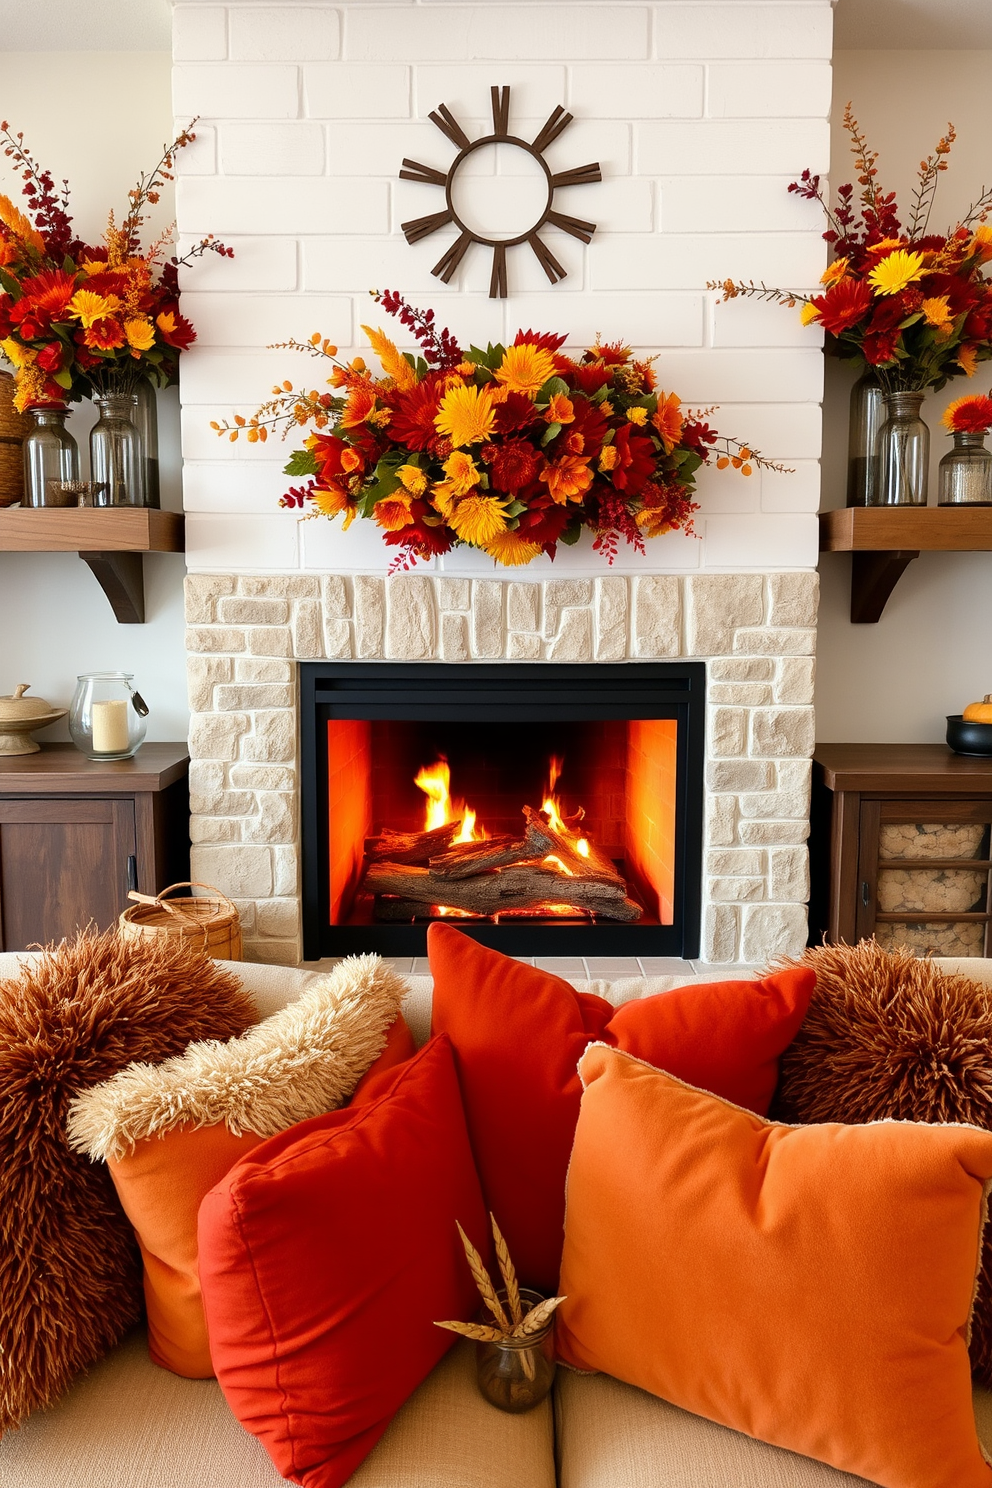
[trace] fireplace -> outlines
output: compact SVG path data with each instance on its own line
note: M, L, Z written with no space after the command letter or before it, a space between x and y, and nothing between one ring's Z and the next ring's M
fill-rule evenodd
M478 940L512 954L698 955L699 942L705 665L691 662L612 665L394 665L300 664L304 958L309 959L369 950L398 955L424 954L427 927L435 918L447 918Z

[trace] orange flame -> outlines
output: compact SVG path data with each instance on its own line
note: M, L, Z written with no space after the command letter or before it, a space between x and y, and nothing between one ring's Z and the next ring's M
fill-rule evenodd
M477 826L477 814L462 801L453 799L450 792L450 769L447 759L442 756L432 765L422 767L414 779L414 783L427 797L425 808L425 830L430 831L456 821L460 822L460 829L452 842L461 843L485 839L486 834L482 828Z

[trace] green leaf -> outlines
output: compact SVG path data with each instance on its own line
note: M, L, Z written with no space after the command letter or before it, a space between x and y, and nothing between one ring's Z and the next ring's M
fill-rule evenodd
M556 422L548 425L546 431L542 437L541 442L542 447L548 445L561 431L562 425Z
M581 523L577 523L564 529L557 540L567 545L571 546L577 543L581 535Z
M922 319L922 315L919 312L910 316L899 323L899 330L905 329L917 323Z
M507 516L512 519L524 513L528 508L526 504L514 499L505 509Z
M5 291L9 294L16 300L22 298L20 288L17 281L2 268L0 268L0 283Z
M53 381L62 388L67 390L71 388L72 384L72 372L67 368L53 374Z
M304 449L293 451L283 473L293 476L317 475L317 465L313 453L309 450Z
M535 401L539 404L547 404L553 395L568 395L568 384L559 376L555 375L548 379L538 391Z

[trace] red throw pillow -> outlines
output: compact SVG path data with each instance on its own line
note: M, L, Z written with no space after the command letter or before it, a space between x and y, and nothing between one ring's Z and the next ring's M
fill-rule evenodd
M504 1235L522 1281L547 1293L556 1289L562 1255L566 1174L582 1096L577 1064L587 1044L597 1040L622 1049L692 1085L764 1115L775 1091L779 1057L799 1029L816 982L812 970L797 966L754 981L736 980L684 987L630 1002L616 1010L601 997L576 991L567 981L488 949L452 927L436 922L428 929L428 950L434 982L432 1032L448 1034L454 1047L470 1137L485 1198Z
M204 1199L198 1219L200 1279L215 1371L228 1402L239 1421L263 1443L280 1475L311 1488L339 1488L367 1456L395 1414L454 1341L434 1320L473 1317L479 1303L456 1229L456 1219L485 1252L486 1218L472 1157L449 1041L440 1036L396 1069L392 1085L375 1101L308 1120L262 1144L240 1161Z

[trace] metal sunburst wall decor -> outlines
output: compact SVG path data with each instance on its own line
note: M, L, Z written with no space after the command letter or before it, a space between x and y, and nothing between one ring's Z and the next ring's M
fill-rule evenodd
M404 158L399 178L445 188L446 209L401 224L408 243L413 244L453 222L460 234L430 272L447 284L473 242L491 247L493 254L489 298L507 297L506 250L527 242L553 285L566 276L566 271L538 235L547 222L588 244L596 225L554 210L553 201L556 188L598 182L603 178L597 162L553 174L542 153L567 127L574 117L558 105L532 143L509 133L509 86L491 88L493 132L472 142L444 103L428 117L459 150L447 172ZM453 205L453 187L458 171L473 153L482 147L496 144L516 147L535 159L543 170L547 191L544 208L537 220L521 234L501 239L484 236L463 221Z

